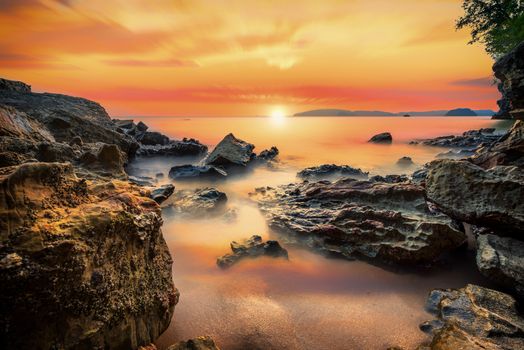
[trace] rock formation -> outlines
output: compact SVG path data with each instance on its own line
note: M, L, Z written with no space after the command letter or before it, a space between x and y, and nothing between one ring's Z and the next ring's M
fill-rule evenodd
M208 165L220 167L227 169L233 167L245 167L255 156L253 152L255 146L242 140L238 139L232 134L228 134L223 139L208 156L205 160L205 164Z
M461 135L454 135L442 136L430 139L418 140L410 142L412 144L422 144L427 146L431 146L451 148L462 148L471 150L483 145L489 145L497 141L503 135L496 133L494 128L485 128L477 130L470 130L465 132Z
M497 102L500 108L494 117L498 119L510 119L508 118L524 119L524 42L507 54L502 57L493 65L493 69L495 76L499 81L498 88L503 97Z
M321 165L313 167L306 168L297 173L297 177L306 180L330 180L348 177L359 179L366 179L369 173L365 172L358 168L354 168L350 166L344 165L326 164Z
M215 343L211 337L207 336L202 336L196 338L185 341L182 341L176 344L170 346L165 350L221 350Z
M254 258L262 256L277 257L288 259L288 253L286 249L282 248L278 242L274 240L268 240L267 242L263 242L261 237L257 235L254 235L240 243L235 241L231 242L230 246L233 253L224 255L218 258L217 259L217 265L221 268L225 269L230 267L239 261L245 258Z
M385 132L373 136L368 142L373 143L385 144L389 144L392 143L392 136L389 132Z
M169 208L177 214L193 217L202 217L224 213L228 195L214 188L202 188L204 189L188 190L184 190L176 191L164 205Z

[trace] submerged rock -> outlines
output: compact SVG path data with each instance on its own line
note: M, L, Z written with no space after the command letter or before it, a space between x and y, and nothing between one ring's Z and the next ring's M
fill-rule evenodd
M442 136L430 139L412 141L411 144L422 144L427 146L431 146L451 148L460 148L473 149L484 144L491 144L498 140L503 135L495 133L495 128L484 128L477 130L470 130L465 132L461 135L452 135Z
M170 184L166 184L152 190L150 196L153 200L159 204L163 203L166 200L174 193L175 187L174 185Z
M480 235L477 240L478 244L476 261L480 272L490 279L506 287L514 290L518 293L520 297L524 297L524 242L514 239L506 237L501 237L490 234Z
M360 169L345 165L323 164L323 165L312 167L306 168L301 171L297 173L297 177L306 180L329 180L347 177L362 179L368 178L368 173L364 172Z
M332 183L324 181L311 183L307 182L282 186L275 188L260 188L252 195L266 215L270 228L288 234L298 242L324 253L337 255L349 259L358 258L376 262L406 264L429 263L439 258L441 254L456 248L465 242L465 235L453 227L451 219L444 215L431 211L426 202L424 188L410 183L385 183L344 179Z
M160 229L162 222L158 205L142 193L141 189L122 181L90 182L76 177L69 163L28 163L20 166L0 169L0 285L0 303L2 307L0 318L0 336L2 349L134 348L153 342L169 325L179 295L173 285L171 270L172 260Z
M202 336L196 338L185 341L182 341L176 344L170 346L165 350L220 350L211 337L207 336Z
M252 237L240 243L235 241L231 242L230 246L233 253L224 255L221 257L217 258L217 265L224 269L230 267L242 259L247 257L254 258L262 256L277 257L282 257L288 260L288 253L286 249L282 248L278 242L273 240L268 240L267 242L263 242L261 237L257 235L253 235Z
M196 157L206 155L208 148L202 144L198 141L193 139L185 139L181 141L171 141L164 145L157 145L153 146L143 145L141 147L137 152L138 156L146 157L151 156L189 156Z
M397 160L396 164L399 166L403 167L407 167L415 165L411 157L405 156Z
M427 199L436 204L443 212L454 218L472 224L489 227L506 232L505 235L521 235L524 230L524 174L520 168L509 166L497 166L487 170L466 161L448 160L432 161L426 180Z
M210 179L224 179L228 174L223 170L219 168L212 166L205 166L191 165L185 165L175 166L170 169L168 176L172 179L176 179L180 180L187 179L203 178Z
M516 301L509 295L493 290L470 284L460 289L434 290L430 293L426 306L428 311L436 316L436 320L430 321L421 325L421 329L433 335L431 342L421 349L444 350L471 349L508 350L524 348L524 319L520 316L516 306Z
M392 143L392 136L389 132L385 132L373 136L368 142L373 143Z
M227 195L225 193L213 188L203 188L205 189L187 190L176 191L172 197L169 200L167 204L176 213L193 217L200 217L219 214L226 210Z
M226 168L231 167L245 167L255 156L253 152L255 146L242 140L238 139L231 133L224 137L224 138L208 156L205 160L205 164L215 166Z

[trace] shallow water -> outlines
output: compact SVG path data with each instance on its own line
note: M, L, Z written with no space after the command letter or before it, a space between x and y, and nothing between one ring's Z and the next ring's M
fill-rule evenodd
M181 294L172 323L156 344L162 349L174 342L201 335L211 335L223 349L384 349L388 346L399 345L410 349L426 338L418 329L418 324L430 318L423 308L427 293L434 288L460 287L467 283L487 284L475 270L473 252L464 250L457 252L445 263L428 272L412 272L387 270L361 262L329 259L300 248L286 246L291 260L263 258L243 261L224 272L215 265L216 257L229 252L229 241L245 239L254 234L278 239L285 244L285 238L269 230L263 217L247 195L256 187L296 182L295 173L303 167L328 163L347 164L377 174L410 173L417 167L399 168L394 164L401 156L410 156L419 165L431 160L444 149L407 144L410 140L452 134L483 127L508 128L508 124L483 118L414 118L392 117L340 118L288 118L280 121L263 118L143 118L150 129L160 131L174 138L193 137L212 147L228 132L257 146L256 152L274 145L280 149L281 164L276 169L258 168L249 174L213 185L228 194L228 208L236 208L237 220L227 221L220 217L197 220L166 216L163 232L174 259L173 271L174 281ZM158 158L134 162L131 168L137 174L154 176L158 171L166 174L174 164L188 163L188 159ZM393 133L393 145L373 145L366 142L372 135L386 131ZM205 183L175 182L177 188L206 187Z

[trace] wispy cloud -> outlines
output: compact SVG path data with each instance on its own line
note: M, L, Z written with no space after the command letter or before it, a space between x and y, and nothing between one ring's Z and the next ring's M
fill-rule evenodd
M495 81L493 77L482 77L484 78L465 79L461 79L450 82L450 85L459 86L481 87L490 88L495 84Z

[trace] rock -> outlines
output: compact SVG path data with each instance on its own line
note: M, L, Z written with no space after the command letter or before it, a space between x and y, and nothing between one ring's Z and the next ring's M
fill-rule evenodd
M364 172L360 169L345 165L325 164L319 166L311 167L304 169L298 173L297 172L297 177L306 180L328 180L337 179L345 177L348 177L360 179L364 179L368 177L368 173Z
M497 101L500 109L493 118L500 119L510 119L513 111L515 118L523 115L514 113L515 110L520 110L524 108L524 41L514 49L497 60L493 67L494 76L499 80L498 88L502 95L501 100Z
M207 336L203 336L185 341L182 341L176 344L174 344L168 347L167 350L220 350L211 337Z
M489 227L506 232L506 235L516 235L521 237L524 229L524 174L520 168L509 166L497 166L487 170L466 161L447 160L432 161L426 180L426 189L428 199L439 207L443 212L456 219L472 224Z
M236 138L233 134L229 133L224 138L207 157L204 164L226 168L237 167L245 167L254 157L253 150L255 146L246 142Z
M187 190L176 191L169 201L168 205L174 212L183 215L193 217L202 217L220 214L224 212L226 208L227 196L225 193L213 188L203 188L205 189Z
M434 290L430 293L426 306L429 312L435 315L438 319L421 325L421 328L433 334L433 338L426 348L433 350L479 349L490 350L507 350L524 348L524 320L519 314L516 307L516 301L509 295L497 291L470 284L460 289Z
M259 155L257 156L257 160L264 161L271 161L275 159L278 156L279 152L278 148L274 146L272 146L269 150L265 150L261 151Z
M510 238L489 234L478 236L477 242L478 244L476 261L480 272L490 279L508 288L515 290L520 297L524 297L524 242Z
M128 179L130 182L140 186L153 187L154 187L154 179L150 177L144 176L129 176Z
M172 283L171 267L172 261L160 229L162 222L159 206L152 200L143 196L139 188L120 181L96 182L86 181L75 176L71 165L66 163L28 163L20 166L0 169L0 273L0 303L2 307L0 318L0 336L2 347L7 349L134 348L153 342L169 325L179 295Z
M227 173L223 170L213 166L206 166L184 165L175 166L170 169L168 176L172 179L180 179L178 180L187 179L203 178L210 179L224 179L227 177Z
M54 142L50 143L45 142L38 144L37 151L35 155L36 159L43 162L63 162L75 160L76 156L75 152L71 146L65 143Z
M140 149L138 150L137 155L142 157L155 156L187 156L196 157L206 155L208 148L202 144L198 141L193 139L185 139L181 141L172 141L165 145L142 145Z
M392 143L392 135L388 132L384 132L386 133L381 133L373 136L368 142L375 143L388 143L388 144Z
M80 157L79 162L83 167L102 175L123 178L127 177L124 170L124 166L126 161L126 155L120 150L118 146L113 144L100 144L98 150L91 150L85 153Z
M474 149L460 149L458 150L452 150L445 152L440 153L436 155L437 160L438 159L462 159L470 157L476 154Z
M18 110L12 107L0 105L0 137L6 137L21 138L35 142L54 142L55 140L51 133L47 130L45 126L25 113Z
M165 145L169 144L170 141L169 137L166 136L158 132L152 132L146 131L142 133L141 133L136 137L137 141L141 143L143 145Z
M399 166L403 167L407 167L415 165L414 164L413 160L409 157L405 156L397 160L396 164Z
M16 165L18 165L24 162L25 158L17 153L7 151L9 152L0 152L0 168L2 167L6 167Z
M155 176L157 179L161 179L164 178L165 174L164 176L164 173L158 172L160 173L156 173Z
M8 106L20 113L24 114L43 125L45 130L53 136L53 141L69 143L76 136L80 136L84 142L89 143L100 142L110 144L117 144L127 155L132 156L138 148L138 144L129 136L118 132L115 124L110 118L104 108L97 103L86 99L57 94L43 93L33 93L29 91L0 90L0 105L4 108Z
M451 148L464 148L470 151L482 145L488 145L497 141L503 135L495 133L492 128L484 128L477 130L470 130L465 132L461 135L452 135L442 136L430 139L417 140L409 143L414 144L422 144L428 146Z
M79 147L83 146L83 141L81 137L79 136L75 136L69 143L70 146L79 146Z
M411 178L412 182L418 185L425 187L426 179L429 170L425 165L424 167L415 171L411 176Z
M368 180L372 182L393 183L397 183L408 182L409 178L405 175L389 175L383 176L379 175L375 175Z
M477 113L476 113L472 110L468 108L455 108L457 109L448 110L450 111L446 112L445 116L477 116Z
M153 200L159 204L163 203L166 200L174 193L175 187L175 186L171 184L168 184L161 186L152 190L150 196Z
M136 125L136 129L140 132L144 132L148 130L148 126L144 123L141 121Z
M22 93L30 93L31 91L31 86L19 81L8 80L6 79L0 78L0 90L5 90L17 92Z
M465 242L465 234L454 228L452 221L445 215L432 211L426 202L424 188L410 183L384 183L358 180L346 178L333 183L324 181L293 184L272 188L259 188L252 196L268 220L269 225L272 229L289 235L290 239L324 253L350 259L358 258L379 263L416 264L430 263L439 258L442 253L455 249Z
M247 257L254 258L261 256L282 257L288 260L288 252L283 248L280 245L277 241L269 240L264 243L259 235L253 235L252 237L238 244L236 241L231 242L231 246L232 254L227 254L221 257L217 258L217 265L223 269L228 268L242 259Z

